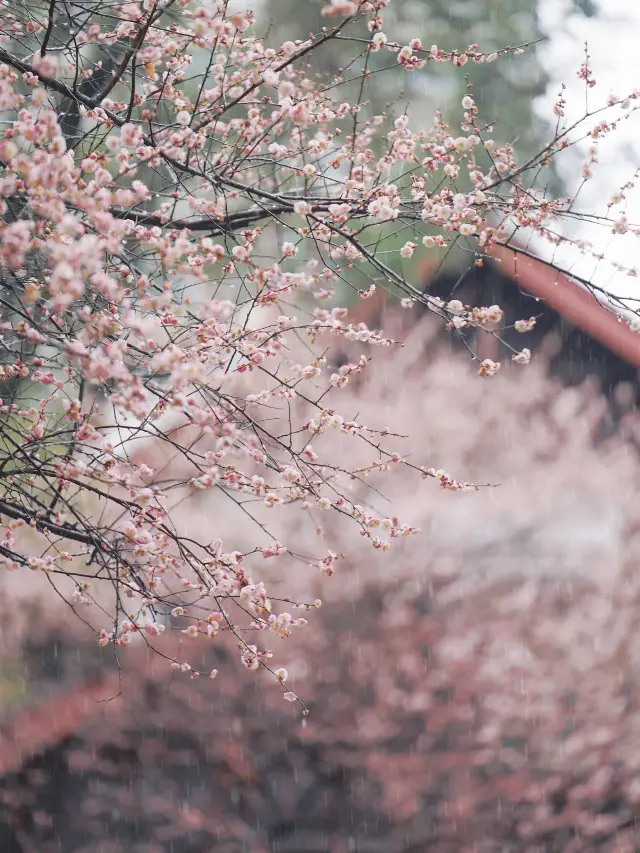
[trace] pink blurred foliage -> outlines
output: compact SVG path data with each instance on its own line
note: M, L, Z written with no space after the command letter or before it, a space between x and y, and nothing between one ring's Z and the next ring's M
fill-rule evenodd
M324 601L358 594L364 585L388 578L428 583L435 574L456 575L460 588L490 584L507 578L587 580L608 589L619 584L629 549L635 549L634 525L640 520L633 501L640 473L636 448L627 439L640 425L632 412L614 436L605 441L599 439L608 411L606 400L589 382L569 389L549 377L544 353L523 374L512 368L484 383L464 356L453 355L439 335L436 323L421 320L410 332L397 328L401 319L391 311L385 319L385 333L405 339L404 346L374 359L374 364L343 389L334 389L325 401L375 430L385 427L400 437L387 439L389 449L417 467L446 469L455 479L482 485L479 491L451 492L439 488L434 478L422 479L399 462L389 474L373 472L361 480L353 480L349 499L383 518L391 511L422 530L421 535L395 540L393 567L354 532L352 522L342 524L338 513L282 507L277 515L256 501L251 514L292 551L304 552L306 543L319 536L333 552L348 551L348 562L337 562L336 575L327 582L316 569L296 562L287 563L287 595L321 594ZM187 534L206 529L213 536L221 533L248 547L256 540L256 526L218 489L194 494L172 510L172 518ZM365 444L331 429L312 441L326 460L348 458L353 468L370 465L374 452ZM163 444L145 446L145 458L151 466L182 476L179 453L172 460Z
M162 659L147 660L141 640L122 655L124 671L138 686L156 680L170 691L153 713L139 690L125 688L121 699L126 726L141 729L153 718L161 726L198 732L210 764L240 745L243 768L236 780L249 804L242 820L256 851L268 836L265 814L275 810L303 826L307 813L291 792L298 786L318 791L327 766L350 780L338 800L313 805L325 829L326 849L340 853L350 833L362 850L480 853L558 851L634 851L640 843L640 722L637 631L640 585L636 568L640 546L637 452L626 436L638 429L633 413L607 441L599 438L608 405L590 384L566 389L547 377L544 359L534 360L524 382L516 369L503 371L487 386L460 356L450 354L429 322L419 322L396 354L379 359L378 367L340 391L342 412L357 414L360 422L412 436L397 440L398 452L418 465L444 466L460 479L491 484L478 492L454 493L440 490L432 478L416 483L415 471L369 479L380 495L355 482L353 502L369 503L384 516L387 497L405 520L422 528L422 535L405 539L384 560L365 543L354 546L352 525L341 527L337 513L281 514L274 533L295 552L311 537L321 535L330 549L339 554L349 536L349 554L330 579L306 565L291 563L282 581L289 595L322 595L324 606L310 615L311 629L278 652L290 675L288 683L312 710L301 728L277 687L262 690L233 668L223 667L216 682L170 673ZM238 539L254 537L239 509L215 490L185 501L171 516L187 536L207 524ZM192 655L193 668L210 668L217 652L171 636L158 645L171 657ZM273 771L265 757L276 754L286 769L273 804L261 784ZM227 811L220 825L231 826L234 807L220 794L211 794L208 809ZM340 452L341 435L320 435L325 456Z

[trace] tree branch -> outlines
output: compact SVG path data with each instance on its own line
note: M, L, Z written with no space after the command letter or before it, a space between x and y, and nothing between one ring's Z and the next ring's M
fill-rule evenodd
M56 0L50 0L50 3L48 17L48 25L43 40L39 56L44 57L53 29Z
M33 521L37 529L53 533L58 536L102 549L104 548L104 544L100 538L92 533L83 531L68 525L58 524L43 518L34 512L29 511L0 499L0 515L4 514L13 519L25 521L28 525Z

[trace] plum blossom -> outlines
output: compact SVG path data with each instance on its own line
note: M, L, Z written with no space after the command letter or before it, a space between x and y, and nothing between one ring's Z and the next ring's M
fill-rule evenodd
M512 356L512 360L516 363L521 365L525 365L530 363L531 359L531 351L527 348L523 348L522 351Z
M490 359L484 359L481 363L478 373L482 376L495 376L499 371L501 366L500 363L497 363Z

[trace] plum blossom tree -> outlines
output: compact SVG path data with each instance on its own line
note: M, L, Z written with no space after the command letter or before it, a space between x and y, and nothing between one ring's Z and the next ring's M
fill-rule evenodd
M270 49L251 10L211 0L3 2L0 53L0 104L6 128L0 143L0 305L2 309L0 554L7 570L43 572L54 597L62 597L116 655L137 636L192 679L203 674L178 653L167 654L156 641L167 627L205 642L223 632L233 635L246 669L270 671L288 700L301 702L267 644L298 631L321 599L293 595L311 569L331 577L350 551L347 531L333 549L275 536L278 515L327 513L347 522L375 554L420 531L395 513L371 510L377 480L398 469L456 492L480 489L442 470L436 461L402 453L403 427L379 409L368 423L340 406L343 389L370 370L374 351L397 349L400 343L381 331L350 321L341 303L387 288L406 310L424 304L464 343L470 328L500 337L501 308L439 300L423 290L411 262L461 246L479 266L495 245L512 246L517 232L561 242L563 222L580 216L571 198L547 199L543 172L566 149L591 139L584 180L597 160L595 142L636 110L637 92L590 109L577 123L563 123L565 100L558 98L556 133L537 155L520 162L513 146L493 141L473 91L473 70L526 51L527 44L488 53L476 44L448 52L415 39L402 45L383 29L387 0L335 0L320 6L325 28ZM365 58L380 52L407 73L448 64L469 76L456 129L436 115L432 129L414 131L410 111L392 120L383 114L366 118L367 91L376 84ZM242 515L245 527L227 530L214 513L194 531L184 510L212 491ZM337 39L353 42L354 59L337 77L319 79L308 70L309 58ZM617 234L634 229L624 216L592 218ZM501 364L487 359L477 365L478 382L497 373ZM522 365L531 355L503 344L506 358ZM351 342L365 347L352 362L337 359ZM587 59L579 71L589 89L595 81ZM609 298L608 308L622 311L625 302Z

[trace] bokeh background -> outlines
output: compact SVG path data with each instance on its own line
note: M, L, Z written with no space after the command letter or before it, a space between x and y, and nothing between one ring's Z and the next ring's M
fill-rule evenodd
M432 318L398 309L391 298L364 303L352 315L407 341L403 349L375 356L373 369L343 392L342 405L370 424L387 425L410 437L399 443L404 454L487 488L458 495L400 473L381 488L403 519L424 530L383 559L353 548L330 581L302 575L284 578L288 594L320 595L325 602L305 631L277 651L312 713L304 720L265 679L240 670L234 645L217 644L199 653L201 670L220 669L217 681L189 680L133 642L121 666L52 594L43 576L3 575L0 644L0 852L5 853L377 853L565 853L591 851L630 853L640 848L640 650L637 627L640 614L640 422L638 414L640 339L593 301L587 305L569 279L555 280L553 297L539 265L513 277L507 259L466 276L459 297L479 305L500 302L509 322L537 315L531 367L511 366L488 383ZM543 39L516 60L469 70L484 118L497 117L495 137L515 143L524 156L542 148L553 132L550 107L562 82L567 82L570 109L584 110L584 93L576 76L587 40L598 87L621 95L635 88L640 14L632 0L457 0L392 0L388 32L450 49L478 41L486 50ZM445 67L414 76L381 75L372 111L411 109L428 126L437 108L453 121L464 89L462 76ZM605 151L595 178L580 193L583 209L606 213L611 190L632 177L638 164L637 124L631 117ZM297 0L262 0L257 6L273 43L320 28L319 4ZM181 524L225 530L228 539L242 540L244 522L214 492L185 505ZM281 536L299 544L319 534L338 553L344 532L330 520L311 517L306 526L284 516ZM460 273L455 255L446 265L412 270L435 293L447 294ZM633 297L637 281L592 261L579 271ZM555 170L553 192L574 193L581 155L577 149ZM323 74L339 69L353 52L347 43L323 54ZM633 236L614 259L634 266ZM608 249L606 232L583 233ZM335 364L359 353L334 351ZM569 252L558 258L570 269L576 260Z

